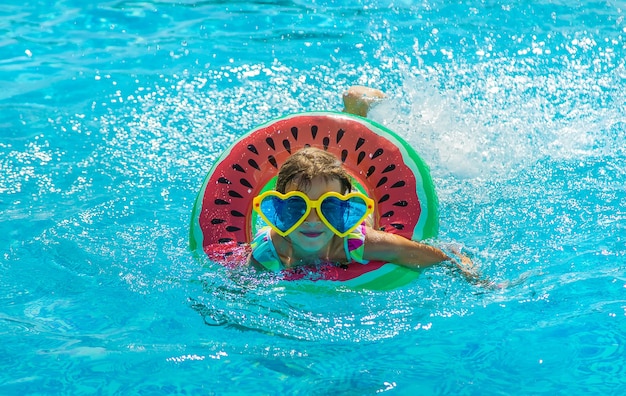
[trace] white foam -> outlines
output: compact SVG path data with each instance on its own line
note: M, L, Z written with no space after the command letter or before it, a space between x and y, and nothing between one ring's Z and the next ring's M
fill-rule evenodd
M616 89L620 74L599 82L595 73L574 63L564 62L561 72L544 75L528 75L529 64L520 62L502 65L502 61L493 60L485 64L458 64L445 69L410 69L396 92L390 92L390 99L371 110L371 117L405 137L431 167L434 173L442 177L454 176L459 178L500 177L513 173L521 167L529 166L546 157L562 160L595 155L618 149L624 133L614 126L626 122L623 109L624 94Z

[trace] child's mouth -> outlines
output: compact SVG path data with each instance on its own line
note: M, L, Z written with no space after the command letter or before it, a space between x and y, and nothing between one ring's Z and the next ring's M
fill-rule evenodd
M303 235L309 238L315 238L323 234L321 233L323 232L302 232Z

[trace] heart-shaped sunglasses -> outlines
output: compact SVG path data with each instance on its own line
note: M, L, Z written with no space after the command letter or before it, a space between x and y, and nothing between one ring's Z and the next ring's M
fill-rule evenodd
M340 237L344 237L361 224L374 210L374 201L360 192L353 192L345 195L334 192L327 192L314 201L309 199L307 195L299 191L294 191L283 194L277 191L271 190L263 193L253 199L253 209L259 214L261 218L281 236L286 236L292 232L305 221L312 209L316 209L318 216L331 231Z

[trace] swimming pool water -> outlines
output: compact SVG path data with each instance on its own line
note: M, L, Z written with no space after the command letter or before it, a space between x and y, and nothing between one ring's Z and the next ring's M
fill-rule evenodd
M370 1L204 1L113 1L89 3L71 0L52 2L7 1L0 10L0 394L378 394L623 394L626 390L626 156L624 4L620 2ZM441 205L440 242L456 242L472 255L485 277L510 286L498 291L482 289L443 267L428 269L413 285L386 292L317 289L306 283L275 283L265 275L253 280L207 261L197 262L188 249L188 226L192 204L206 172L231 141L256 125L294 111L341 109L341 92L353 84L373 85L387 92L390 100L375 108L370 117L404 136L430 165Z

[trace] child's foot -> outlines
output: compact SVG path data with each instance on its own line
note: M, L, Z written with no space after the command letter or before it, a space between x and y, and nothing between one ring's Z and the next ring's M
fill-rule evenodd
M385 98L385 94L381 90L363 86L351 86L343 95L344 108L343 111L349 113L365 117L373 104Z

